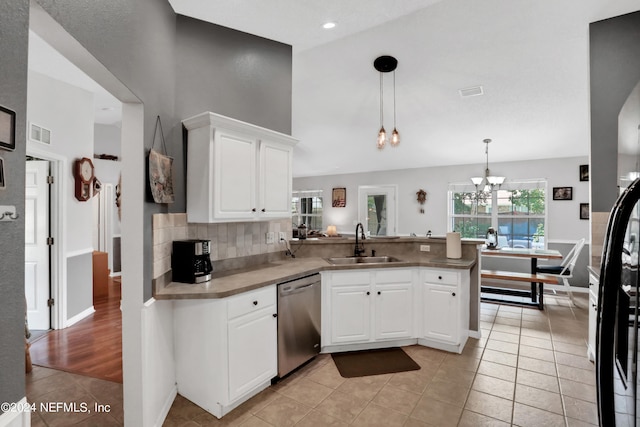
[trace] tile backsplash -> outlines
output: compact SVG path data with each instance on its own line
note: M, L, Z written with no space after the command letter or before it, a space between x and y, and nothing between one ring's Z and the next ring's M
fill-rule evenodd
M278 241L278 232L285 232L287 237L291 238L292 228L290 219L282 219L258 222L237 222L205 224L201 223L187 223L186 213L170 213L168 214L154 214L152 223L153 233L153 277L157 278L171 269L171 252L173 240L190 239L204 239L211 240L211 260L214 261L253 256L284 251L286 246ZM275 232L275 244L266 244L266 236L267 232Z

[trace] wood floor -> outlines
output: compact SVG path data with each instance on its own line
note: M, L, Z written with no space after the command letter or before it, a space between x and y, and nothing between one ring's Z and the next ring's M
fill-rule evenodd
M72 326L66 329L50 331L31 345L30 351L33 364L96 378L122 383L122 318L120 308L120 282L119 277L109 281L110 294L94 303L95 313Z

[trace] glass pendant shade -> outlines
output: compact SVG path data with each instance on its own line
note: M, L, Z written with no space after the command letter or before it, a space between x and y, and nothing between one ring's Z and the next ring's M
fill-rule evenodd
M487 176L487 180L491 186L500 185L505 181L505 177L497 176Z
M381 127L379 133L378 132L377 144L377 148L379 149L383 149L386 143L387 136L384 127Z
M390 142L392 146L397 146L400 142L400 137L399 133L395 127L392 133L391 141Z
M483 177L472 177L471 179L472 183L476 186L478 186L482 183L483 179Z

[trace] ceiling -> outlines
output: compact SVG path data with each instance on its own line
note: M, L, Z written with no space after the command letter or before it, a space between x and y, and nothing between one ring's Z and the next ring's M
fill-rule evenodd
M435 166L483 163L485 159L483 139L491 137L490 162L495 162L590 155L588 23L638 10L637 0L392 0L208 0L168 0L177 13L293 45L293 102L292 135L300 140L294 154L294 177ZM380 125L379 74L372 65L375 58L384 54L392 55L398 59L396 74L396 102L397 126L402 138L400 145L377 150L375 142ZM387 130L393 129L393 76L384 74L385 103L384 125ZM462 98L458 90L481 85L484 95ZM335 29L325 31L321 26L326 21L337 22ZM50 61L40 65L40 73L52 69ZM38 68L30 55L30 67Z

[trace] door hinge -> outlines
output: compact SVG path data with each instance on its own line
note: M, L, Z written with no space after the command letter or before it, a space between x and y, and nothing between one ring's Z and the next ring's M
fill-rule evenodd
M52 237L47 237L47 245L51 246L54 245L54 238Z
M47 176L47 184L53 184L54 182L54 177L52 176Z
M47 303L48 307L52 307L54 304L55 303L53 298L49 298L47 301Z

